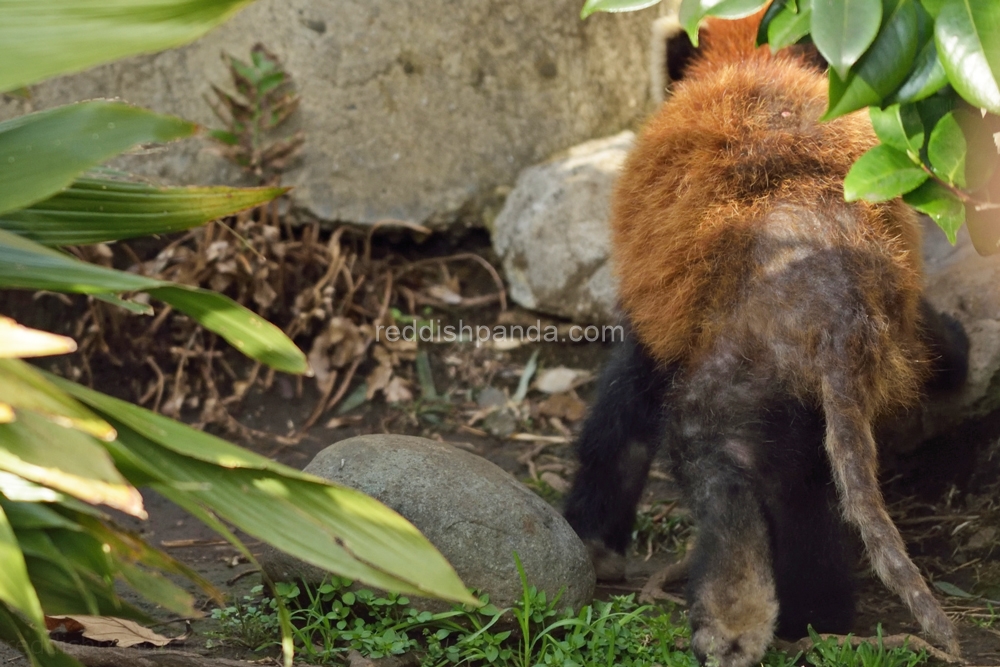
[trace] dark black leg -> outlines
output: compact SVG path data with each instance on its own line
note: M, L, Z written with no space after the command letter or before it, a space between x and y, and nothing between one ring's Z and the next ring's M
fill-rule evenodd
M601 374L597 398L585 423L577 445L580 467L565 504L565 517L583 540L596 544L623 555L633 527L636 510L647 476L651 460L663 436L663 414L665 397L671 373L660 368L629 333Z

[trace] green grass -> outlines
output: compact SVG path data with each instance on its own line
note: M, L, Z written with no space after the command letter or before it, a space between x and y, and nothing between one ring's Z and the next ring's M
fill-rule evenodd
M632 596L613 596L607 601L596 601L577 612L560 609L559 602L528 584L518 560L523 590L522 598L511 609L499 609L489 604L477 610L458 608L439 613L414 610L406 597L352 589L350 581L334 578L315 589L278 583L276 592L291 609L297 660L318 665L345 664L347 651L354 650L371 659L413 652L420 656L422 667L445 667L453 665L512 667L654 667L697 667L697 661L688 648L689 631L685 615L672 606L639 605ZM880 629L877 642L856 647L812 634L815 647L803 654L792 655L772 648L760 663L765 667L913 667L926 662L926 655L904 648L884 648ZM258 586L239 604L215 610L212 615L221 625L217 637L259 650L278 646L280 640L275 599L263 596L263 587Z

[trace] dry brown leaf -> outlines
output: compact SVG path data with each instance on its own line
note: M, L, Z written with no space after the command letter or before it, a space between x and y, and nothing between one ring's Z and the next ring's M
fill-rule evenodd
M61 627L68 633L80 633L84 637L94 641L112 643L120 647L129 647L141 644L149 644L160 647L165 646L174 640L161 635L130 620L108 617L81 615L45 616L46 626L50 632Z
M566 420L572 422L578 421L585 416L587 407L586 403L577 397L571 394L555 394L538 403L537 406L538 413L544 416L553 417Z
M429 296L450 305L459 305L462 301L462 297L452 287L442 284L429 286L426 291Z
M398 376L394 376L384 390L384 394L387 402L392 403L407 403L413 400L413 395L408 387L409 383L404 379Z
M565 368L567 367L555 367L557 368L548 369L540 373L535 383L535 388L545 393L552 394L557 394L564 393L577 386L588 379L590 375L587 371Z
M568 492L570 488L569 482L561 476L553 472L544 472L540 475L540 479L547 484L554 490L559 493L564 494Z
M370 372L366 378L367 389L366 394L366 399L371 400L377 392L386 388L391 380L393 371L390 364L386 363L378 366Z

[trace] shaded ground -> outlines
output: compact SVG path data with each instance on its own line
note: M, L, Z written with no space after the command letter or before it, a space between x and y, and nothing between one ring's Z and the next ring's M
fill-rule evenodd
M596 372L608 355L610 345L565 342L497 347L435 343L424 345L436 393L446 399L427 400L425 382L414 369L412 354L392 370L415 397L398 405L388 405L381 394L339 414L355 393L356 381L347 388L344 400L299 437L299 429L313 417L317 404L331 396L314 380L261 374L245 393L226 407L236 423L220 420L207 426L246 447L297 468L303 468L319 450L331 443L358 434L388 432L412 434L448 441L492 460L558 504L558 488L571 478L573 466L570 442L580 426L579 409L592 398L593 381L560 393L562 404L545 403L549 396L534 390L503 420L481 400L490 387L508 399L515 394L526 365L536 351L540 371L560 367ZM996 623L988 600L1000 599L1000 562L994 552L1000 540L1000 496L997 492L999 417L963 428L911 455L892 460L886 490L889 507L921 569L935 582L959 624L964 655L972 665L1000 665L1000 622ZM141 531L149 541L185 561L235 598L246 594L260 579L235 551L204 526L158 496L146 494L149 522L123 522ZM648 575L675 557L676 535L666 546L648 538L683 509L670 506L677 495L661 466L655 466L643 503L648 525L629 561L627 583L599 589L601 595L639 590ZM156 387L153 367L130 358L127 350L113 346L103 355L95 344L87 361L69 359L70 365L83 365L97 388L134 400ZM886 635L919 630L900 602L860 567L861 591L856 634L872 635L880 622ZM29 324L51 329L80 315L79 306L34 308L28 295L7 296L2 309ZM533 323L537 316L516 309L502 315L496 302L457 309L438 309L422 316L489 324L499 321ZM215 656L259 658L231 646L221 647L209 635L211 622L196 620L184 648ZM464 292L485 292L492 285L489 275L456 271ZM248 362L225 350L221 356L235 384L249 373ZM180 409L182 419L201 422L207 412L202 402L187 400ZM370 357L357 365L357 379L370 378L378 363ZM26 663L0 646L0 665ZM184 633L183 622L156 628L167 636ZM474 250L489 254L481 242ZM682 584L671 590L682 596ZM248 541L253 552L260 544Z

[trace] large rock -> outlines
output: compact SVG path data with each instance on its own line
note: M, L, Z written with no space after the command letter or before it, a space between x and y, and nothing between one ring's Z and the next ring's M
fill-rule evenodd
M35 86L30 101L0 100L0 118L77 100L113 96L212 126L219 125L205 99L213 82L227 88L230 80L220 57L221 50L245 60L253 43L261 42L278 55L297 82L302 99L299 122L307 137L302 162L285 175L285 184L295 186L294 202L322 219L370 223L385 218L444 223L493 199L497 186L511 185L521 169L584 140L616 132L650 111L648 60L651 21L666 9L579 18L579 0L260 0L202 39L183 48L127 60ZM237 173L201 141L190 141L128 166L172 181L206 183L237 180Z
M502 258L511 298L524 307L586 323L610 323L615 321L615 283L608 260L610 245L608 224L610 200L614 182L634 139L633 132L626 131L611 137L585 142L543 163L524 170L494 223L493 234L494 248Z
M951 247L943 233L929 222L925 230L924 256L927 275L926 296L936 308L957 318L964 326L970 340L969 377L964 391L948 400L937 402L928 412L925 419L927 432L933 434L961 420L984 415L1000 408L1000 288L1000 255L982 257L975 250L965 228L960 231L957 244Z
M455 447L423 438L395 435L368 435L347 439L327 447L305 468L306 472L366 492L407 518L442 552L466 584L490 595L491 602L502 608L513 605L522 596L522 587L512 554L517 552L530 582L546 592L550 599L563 588L562 605L578 608L591 600L596 578L585 547L565 520L552 507L491 462ZM302 579L316 583L325 576L316 568L303 564L269 548L259 557L265 572L274 580Z

